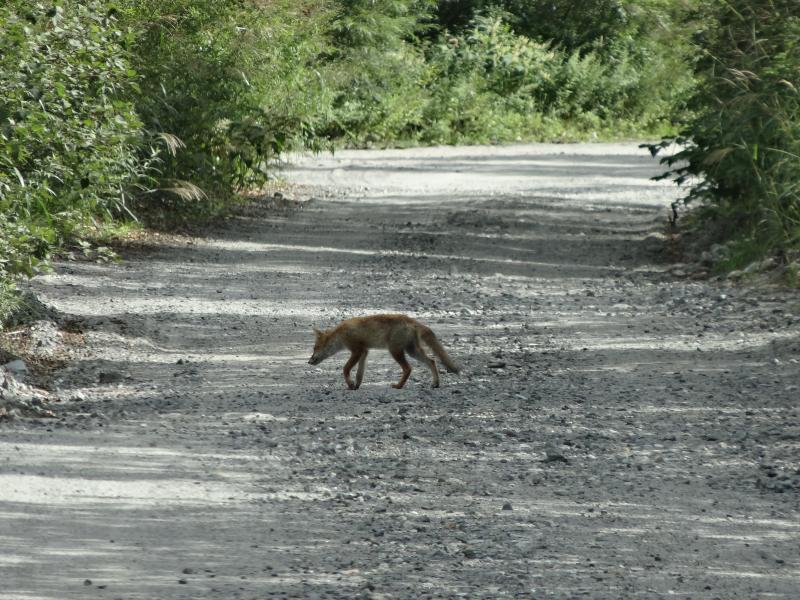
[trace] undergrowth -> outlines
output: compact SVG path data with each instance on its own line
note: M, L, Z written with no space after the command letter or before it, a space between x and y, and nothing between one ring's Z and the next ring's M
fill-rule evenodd
M698 60L695 67L699 84L690 102L694 114L677 137L664 140L653 152L677 142L684 149L664 160L672 169L665 175L694 182L683 203L697 208L697 215L713 241L725 243L725 254L718 266L724 270L741 269L771 254L790 266L800 260L800 99L800 14L793 0L731 0L706 6L702 21L708 24L695 38Z

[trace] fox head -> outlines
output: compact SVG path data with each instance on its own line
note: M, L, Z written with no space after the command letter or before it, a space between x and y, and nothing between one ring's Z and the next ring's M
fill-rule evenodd
M317 365L341 349L341 345L337 344L332 331L324 331L314 328L315 338L315 343L312 355L308 362L310 365Z

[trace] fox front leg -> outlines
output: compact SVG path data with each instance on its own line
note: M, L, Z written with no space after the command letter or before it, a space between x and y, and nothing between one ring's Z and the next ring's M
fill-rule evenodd
M362 382L365 370L366 362L368 351L364 350L360 357L358 363L358 367L356 377L355 389L359 388Z
M358 388L358 384L354 383L350 377L350 373L352 369L359 360L361 353L354 350L343 368L343 372L346 383L349 389L354 390Z

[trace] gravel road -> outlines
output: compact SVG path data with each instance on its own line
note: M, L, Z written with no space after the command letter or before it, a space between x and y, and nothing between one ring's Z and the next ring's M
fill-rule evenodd
M296 160L286 176L299 185L283 197L255 204L203 239L165 237L125 251L122 265L70 262L31 283L44 302L70 317L69 331L84 340L51 383L58 399L55 419L21 419L0 424L0 597L4 600L352 598L586 598L797 599L800 595L800 297L793 291L692 278L693 269L671 267L660 236L675 189L648 179L662 168L634 143L353 151ZM441 389L431 389L428 369L416 366L404 390L391 389L400 371L385 351L371 352L362 389L348 391L341 376L344 354L310 367L313 328L373 312L407 312L431 326L463 370L459 375L443 373Z

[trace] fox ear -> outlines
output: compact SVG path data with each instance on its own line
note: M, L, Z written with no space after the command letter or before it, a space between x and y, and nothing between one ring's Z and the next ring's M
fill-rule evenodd
M316 336L318 337L322 335L322 331L315 327L313 327L313 330Z

